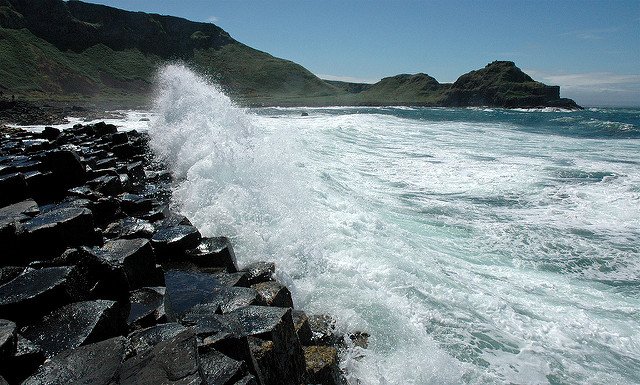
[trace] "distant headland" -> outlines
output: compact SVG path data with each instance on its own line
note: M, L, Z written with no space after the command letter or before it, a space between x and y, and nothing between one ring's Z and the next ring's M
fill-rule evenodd
M302 66L247 46L235 40L226 32L214 24L197 22L175 17L129 11L78 1L46 0L0 0L0 92L5 97L15 95L23 99L92 104L143 105L147 103L156 69L164 63L180 60L214 80L240 104L251 106L365 106L398 105L458 107L479 106L517 108L555 107L569 109L581 109L572 99L560 98L559 86L548 86L534 80L510 61L494 61L483 68L460 76L454 83L440 83L431 76L421 73L412 75L404 74L385 78L374 84L347 83L320 79Z

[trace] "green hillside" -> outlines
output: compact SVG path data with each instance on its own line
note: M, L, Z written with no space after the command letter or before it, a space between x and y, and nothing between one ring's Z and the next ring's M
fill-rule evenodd
M494 62L479 70L463 75L454 84L441 84L435 79L423 73L388 77L375 84L348 83L322 80L298 64L275 57L242 44L214 24L194 22L176 17L126 11L110 7L76 1L48 0L0 0L0 92L26 99L101 104L139 105L148 103L154 75L159 66L167 62L181 61L218 82L235 100L248 105L316 106L339 105L398 105L532 107L549 105L576 108L574 101L559 98L559 89L536 82L510 62Z

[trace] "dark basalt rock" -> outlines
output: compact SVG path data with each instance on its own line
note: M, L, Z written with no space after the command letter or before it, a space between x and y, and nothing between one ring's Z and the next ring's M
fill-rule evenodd
M196 247L201 239L201 236L198 230L194 226L179 225L179 226L160 228L153 236L151 240L152 244L158 255L166 256L166 257L183 255L185 250Z
M40 211L38 206L36 202L32 199L26 199L26 200L19 202L0 208L0 220L7 218L16 218L21 219L37 215Z
M0 319L0 362L4 362L6 360L15 353L16 349L17 339L17 327L15 323L11 321L3 319Z
M121 216L120 203L118 199L114 197L101 197L95 201L90 203L89 206L94 215L94 219L95 223L99 225L103 225Z
M129 177L133 183L138 183L143 181L145 177L145 173L144 169L143 164L142 162L135 162L133 163L129 163L126 167L126 172Z
M249 287L249 274L246 272L228 273L220 272L210 273L221 285L226 286Z
M96 234L93 225L93 216L91 211L85 208L66 207L49 211L41 214L23 223L23 232L21 236L24 245L28 250L31 255L40 255L42 256L58 254L68 247L96 243Z
M0 206L4 206L24 200L27 196L27 185L23 173L11 173L13 174L0 175Z
M306 364L307 380L309 383L325 385L335 385L339 370L337 364L337 352L336 348L327 346L305 346L304 349L305 362Z
M93 135L98 136L106 136L114 134L118 131L116 126L112 124L108 124L104 122L99 122L91 126L87 126L92 130L90 130Z
M18 334L17 337L17 344L15 353L12 356L5 360L0 361L0 372L12 383L20 383L31 374L35 372L38 367L44 362L45 358L43 353L39 346Z
M258 385L258 383L256 379L253 375L248 375L237 381L234 385Z
M251 287L256 290L264 303L269 306L286 307L293 307L293 303L290 292L287 287L274 281L268 281L252 285Z
M136 218L127 217L117 222L111 224L104 230L104 235L109 238L123 238L125 239L142 238L150 239L155 231L155 227L148 221Z
M248 272L248 281L249 285L253 285L258 283L265 282L273 280L273 275L275 271L275 264L271 262L256 262L245 266L244 270Z
M299 340L302 345L310 345L313 334L309 323L309 319L304 311L292 310L292 316L295 330Z
M146 285L153 285L157 283L152 280L149 273L155 269L155 259L153 250L148 240L140 237L135 239L117 239L106 242L104 246L96 250L98 257L105 261L114 268L122 268L126 276L130 289L140 288Z
M154 201L141 195L126 193L121 196L121 206L123 211L128 214L137 213L152 210Z
M34 199L40 202L43 202L51 200L51 186L55 184L53 172L30 171L24 174L28 189L28 194Z
M243 361L235 360L221 353L214 350L199 354L200 369L205 385L222 385L233 384L245 377L246 373L246 367Z
M145 287L131 292L129 297L130 307L129 317L127 321L130 330L151 326L166 321L166 315L164 309L164 303L165 287Z
M104 175L91 180L86 183L96 191L108 196L113 196L121 194L124 190L119 177L116 173L116 175Z
M220 267L224 268L229 272L238 272L236 257L230 242L227 237L217 237L215 238L202 238L198 246L185 252L186 259L201 267Z
M129 359L123 363L120 374L120 385L186 384L201 384L202 380L199 374L196 335L190 330L186 330L169 340L161 342L151 350Z
M207 274L195 272L188 272L177 270L169 270L165 272L166 296L166 300L165 304L167 313L170 319L174 320L178 318L191 308L196 305L213 301L215 297L214 291L221 286L214 278Z
M183 215L174 212L170 212L158 225L158 228L168 228L178 226L193 226L189 219Z
M334 318L328 315L309 315L308 320L313 336L311 340L311 344L316 345L331 346L336 344L338 337L335 332L335 324L336 322Z
M126 132L120 131L122 132L117 132L111 135L111 142L114 144L120 144L127 143L129 140L128 135Z
M116 337L63 352L49 360L32 376L25 381L22 385L75 384L110 385L117 383L118 373L124 354L125 339L121 337Z
M135 331L128 336L126 348L126 357L130 357L141 354L151 349L160 343L160 342L169 340L181 333L187 330L187 328L178 323L165 323Z
M58 184L55 186L57 191L64 191L70 188L84 184L86 180L86 171L85 166L82 162L80 157L75 151L69 150L55 150L48 153L44 161L44 167L52 172L54 176L54 181Z
M54 311L38 322L25 328L23 332L24 336L40 346L47 357L51 357L63 351L122 334L127 329L121 307L117 302L106 300L97 300L72 303Z
M272 352L267 355L265 366L254 367L262 384L299 384L305 372L305 368L303 352L294 328L290 309L286 308L249 306L235 310L225 316L225 319L237 324L243 335L249 336L272 342Z
M70 302L84 299L87 295L85 284L76 267L53 267L27 271L14 279L0 286L0 317L7 318L17 321L31 321L59 306Z
M18 276L23 272L25 268L20 266L5 266L0 268L0 285L4 285L3 284L12 280Z
M48 140L52 141L56 139L61 133L62 132L58 129L53 127L49 126L45 127L41 134L42 137Z

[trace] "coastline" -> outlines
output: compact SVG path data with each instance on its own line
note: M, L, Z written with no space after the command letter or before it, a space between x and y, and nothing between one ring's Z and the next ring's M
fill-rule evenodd
M51 127L38 134L17 129L3 129L0 141L1 239L11 253L1 262L0 311L2 338L0 377L11 383L71 382L114 383L159 383L164 377L211 384L298 384L303 381L332 385L342 380L337 360L343 337L336 334L331 316L309 316L293 308L290 291L274 279L275 264L266 262L253 263L239 270L230 241L224 237L204 238L188 219L170 209L171 176L162 163L151 154L146 133L118 131L114 125L101 123L77 126L61 131ZM366 334L351 336L361 346L366 346ZM167 373L161 369L166 361L178 357Z

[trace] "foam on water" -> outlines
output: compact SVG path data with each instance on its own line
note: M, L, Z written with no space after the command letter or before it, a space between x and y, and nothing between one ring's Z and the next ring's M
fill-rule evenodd
M300 109L267 108L256 112L238 108L216 88L182 66L168 66L161 71L150 134L152 147L168 161L179 182L174 193L175 204L207 235L230 235L241 265L256 260L275 260L280 278L291 287L296 305L311 313L328 312L336 316L343 331L366 331L372 335L369 350L352 347L342 362L352 384L533 383L638 383L640 358L640 252L636 242L640 235L639 140L588 139L565 135L560 126L554 135L540 133L542 118L549 125L572 125L568 117L585 118L564 113L431 109L358 108L304 109L310 116L300 117ZM535 129L521 123L532 121Z

